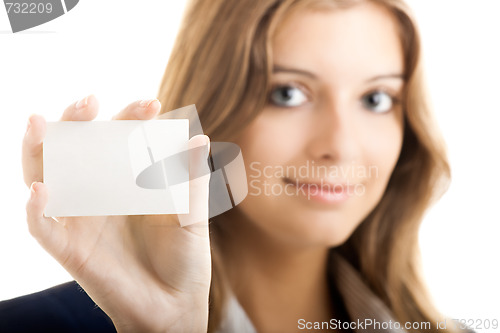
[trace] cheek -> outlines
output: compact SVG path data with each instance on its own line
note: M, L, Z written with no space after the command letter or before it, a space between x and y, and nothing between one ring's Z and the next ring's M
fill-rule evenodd
M294 200L284 194L286 184L281 181L285 171L282 167L295 160L302 149L306 138L297 131L297 123L292 119L283 117L275 119L273 115L266 114L257 118L251 126L245 130L236 142L241 148L246 169L248 185L248 196L237 206L251 221L270 234L275 235L297 234L293 230L293 222L290 226L291 216L288 215L289 209L289 202Z
M271 114L262 114L254 121L252 125L243 132L240 139L235 142L241 147L244 160L247 166L251 163L256 161L260 162L262 167L267 165L272 167L284 165L295 157L303 145L306 139L297 129L301 127L297 125L296 120Z
M375 166L374 173L372 181L384 187L384 188L390 177L399 157L401 151L403 134L402 126L399 119L393 119L380 126L375 132L367 133L364 139L365 145L364 154L366 158L365 161L369 166Z

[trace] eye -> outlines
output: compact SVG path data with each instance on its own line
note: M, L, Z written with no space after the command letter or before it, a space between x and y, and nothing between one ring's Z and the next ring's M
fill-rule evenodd
M377 113L383 113L387 112L391 110L394 104L398 101L393 97L387 93L379 90L380 91L375 91L363 96L362 101L364 107Z
M279 86L275 88L271 91L269 99L272 104L282 107L294 107L299 106L305 102L307 98L304 92L299 88L294 86L288 85L282 85L284 86Z

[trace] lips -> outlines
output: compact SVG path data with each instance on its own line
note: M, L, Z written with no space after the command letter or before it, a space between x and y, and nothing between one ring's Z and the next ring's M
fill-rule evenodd
M345 181L341 182L334 182L322 180L313 180L315 181L307 180L293 180L285 177L283 179L285 183L291 184L295 186L302 186L311 189L331 192L332 193L338 193L347 192L354 189L355 185L354 183L346 182Z

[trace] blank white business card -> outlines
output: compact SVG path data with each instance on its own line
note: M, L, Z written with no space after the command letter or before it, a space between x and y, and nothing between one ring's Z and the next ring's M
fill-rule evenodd
M43 145L43 177L49 193L49 200L45 212L45 216L93 216L116 215L177 214L189 214L189 180L188 155L189 123L187 119L167 119L143 121L137 120L48 122L46 136ZM150 186L146 188L137 182L138 176L146 169L154 165L158 167L153 179L148 179L148 184L157 182L161 186ZM158 162L163 160L170 160L168 173ZM173 174L175 180L168 183Z

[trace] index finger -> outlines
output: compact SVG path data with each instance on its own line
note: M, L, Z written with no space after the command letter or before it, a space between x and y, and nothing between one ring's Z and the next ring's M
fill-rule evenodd
M43 182L43 141L45 136L46 124L45 119L39 115L32 115L28 120L28 128L23 139L22 150L22 160L23 176L25 184L29 187L34 182ZM71 104L62 114L61 121L90 121L96 117L98 109L98 103L96 97L91 95Z
M23 140L22 149L22 159L23 177L25 183L29 188L34 181L43 181L43 167L42 163L43 153L43 139L45 135L46 125L45 119L39 115L31 115L28 120L28 126Z

